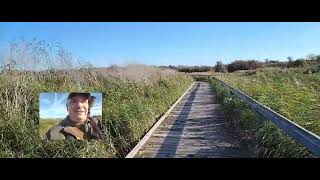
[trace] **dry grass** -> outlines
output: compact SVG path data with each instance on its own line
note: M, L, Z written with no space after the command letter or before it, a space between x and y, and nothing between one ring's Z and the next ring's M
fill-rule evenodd
M0 62L0 133L0 157L120 157L124 155L151 126L159 115L167 110L167 109L192 82L190 77L183 76L171 70L159 69L142 65L132 65L125 67L98 69L94 69L90 63L83 64L73 59L70 53L60 46L54 47L42 41L35 40L31 42L22 41L12 44L9 51ZM107 126L106 139L99 141L73 142L60 141L52 142L42 140L39 136L39 93L48 92L77 92L75 91L98 92L105 93L103 108L103 120Z
M306 74L303 68L286 69L276 68L266 68L264 69L249 71L238 71L234 73L225 73L215 74L216 78L223 80L232 86L239 89L260 102L312 132L319 135L320 129L319 117L320 113L320 100L319 95L320 85L319 87L320 78L319 73ZM305 147L298 143L292 138L269 121L266 121L263 125L255 130L257 139L261 148L261 157L314 157L311 153L307 151ZM235 101L224 101L226 108L224 109L229 109L230 113L235 112L239 114L243 113L248 110L243 109L241 113L236 110L241 110L241 107L235 105ZM241 119L241 115L237 115L234 117L240 117L241 122L247 125L249 129L255 129L250 127L253 123L254 126L257 121L256 117L252 116L248 115ZM222 100L229 98L226 94L221 93ZM227 91L221 85L222 92Z
M141 64L130 64L125 67L113 66L109 68L95 68L94 71L108 78L124 80L132 82L141 82L149 84L155 81L179 74L177 71L170 69L163 69L155 67L145 65Z

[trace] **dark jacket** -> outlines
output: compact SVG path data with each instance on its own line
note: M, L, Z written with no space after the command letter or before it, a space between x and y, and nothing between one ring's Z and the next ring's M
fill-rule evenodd
M104 129L105 129L102 124L101 119L94 117L88 117L86 121L83 123L76 123L70 120L68 115L66 118L57 125L48 130L46 134L46 138L49 140L64 139L77 139L81 140L90 139L100 139L104 138Z

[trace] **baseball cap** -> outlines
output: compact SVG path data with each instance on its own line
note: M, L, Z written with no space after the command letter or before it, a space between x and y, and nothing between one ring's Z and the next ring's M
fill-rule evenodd
M76 96L82 96L88 98L90 98L91 94L90 96L90 93L71 93L68 95L68 99L70 99Z
M70 99L76 96L82 96L88 99L89 99L89 105L90 109L92 107L94 103L96 98L95 96L91 96L91 94L89 93L73 93L75 92L71 93L68 95L68 99Z

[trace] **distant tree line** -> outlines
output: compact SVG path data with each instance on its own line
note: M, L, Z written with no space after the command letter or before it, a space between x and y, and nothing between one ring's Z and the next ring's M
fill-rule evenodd
M214 69L215 72L232 72L240 70L252 70L265 67L271 67L292 68L297 68L307 66L305 65L315 63L319 64L320 62L320 55L316 55L312 54L307 56L305 57L307 58L299 58L295 60L293 60L293 58L289 56L287 59L289 60L287 61L283 61L281 62L277 60L272 60L266 59L265 62L261 62L257 60L236 60L229 64L224 65L221 61L218 61L215 66Z
M217 61L216 65L214 66L184 66L180 65L176 66L171 65L167 66L158 66L161 68L168 68L177 70L180 72L192 73L193 72L206 72L210 71L221 72L225 73L226 72L232 72L240 70L254 70L259 68L268 67L292 68L304 67L308 64L316 63L319 64L320 62L320 55L311 54L306 56L306 58L299 58L295 60L293 60L293 58L289 56L287 59L289 61L285 61L273 60L265 59L265 61L251 60L236 60L229 64L224 65L221 61Z

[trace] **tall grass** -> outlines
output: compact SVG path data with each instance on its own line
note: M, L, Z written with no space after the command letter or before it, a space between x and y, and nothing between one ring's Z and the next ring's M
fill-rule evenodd
M320 73L306 74L302 72L306 71L302 68L288 69L269 68L269 69L247 72L242 72L222 75L217 73L216 77L243 91L247 94L275 111L292 120L308 130L320 135L320 123L319 119L320 115L320 98L319 94L320 90Z
M307 123L303 119L303 115L300 119L294 117L299 117L300 113L311 114L306 119L310 123L313 117L317 118L320 117L313 114L320 111L311 111L309 107L314 105L307 96L301 96L302 91L310 96L316 91L305 91L312 86L313 88L311 79L315 77L305 77L301 74L296 74L298 70L294 70L291 72L278 72L278 69L270 71L269 70L249 71L239 72L235 74L215 74L216 77L225 81L235 87L238 88L254 98L288 117L288 115L282 112L290 112L291 116L289 118L303 125ZM258 153L260 157L315 157L310 153L304 147L296 142L289 136L269 121L262 118L244 103L225 89L218 81L211 79L211 83L216 91L218 97L223 104L225 110L238 120L241 127L251 134L257 147ZM309 81L302 81L305 83L300 83L301 89L298 87L293 88L292 86L297 86L296 81L302 78L309 78ZM301 103L293 105L299 107L294 107L289 104L296 101L286 100L289 98L293 99L298 98ZM320 129L314 128L318 125L314 124L313 126L304 126L315 133Z
M137 142L159 117L191 84L193 79L175 72L144 66L139 67L140 76L131 77L134 72L130 67L116 69L114 73L108 73L109 69L94 69L90 63L84 64L75 61L70 53L60 46L55 49L50 45L42 41L33 40L32 42L23 42L14 43L9 49L7 56L1 61L0 86L0 157L123 157ZM77 92L75 91L98 92L104 93L103 100L103 123L107 126L106 138L102 140L97 140L80 142L76 141L50 141L42 140L39 135L39 93L48 92Z

